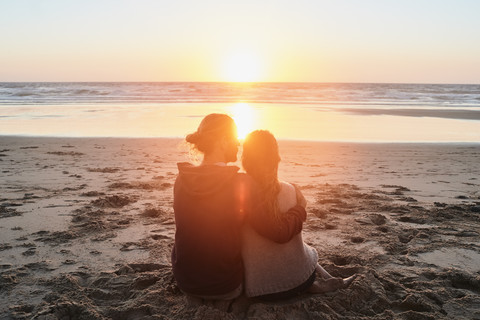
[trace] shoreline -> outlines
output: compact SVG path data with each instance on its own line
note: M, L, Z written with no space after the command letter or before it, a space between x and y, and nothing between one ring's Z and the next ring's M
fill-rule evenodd
M301 143L324 144L342 144L363 145L361 144L370 145L426 145L471 145L475 146L480 145L480 141L476 142L477 141L359 141L327 140L317 140L295 139L280 138L276 140L282 142L296 142ZM26 135L16 134L0 134L0 139L5 138L5 139L14 138L37 139L93 139L109 139L113 140L118 139L133 140L131 139L148 140L153 140L157 139L162 140L177 140L181 142L186 138L173 136L172 137L164 136L166 137L143 136L136 137L134 136L67 136L45 135L32 135L24 134ZM238 139L241 141L244 139Z

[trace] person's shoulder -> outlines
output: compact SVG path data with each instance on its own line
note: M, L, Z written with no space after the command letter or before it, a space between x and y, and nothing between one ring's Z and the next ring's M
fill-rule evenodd
M278 201L279 207L281 211L285 212L290 208L296 205L297 204L297 200L295 187L291 184L283 181L280 181L280 191L278 195Z
M286 192L288 193L295 192L295 188L294 185L285 181L279 181L281 189L282 192Z
M187 168L194 167L194 165L192 163L188 162L177 162L177 168L180 169L187 167Z

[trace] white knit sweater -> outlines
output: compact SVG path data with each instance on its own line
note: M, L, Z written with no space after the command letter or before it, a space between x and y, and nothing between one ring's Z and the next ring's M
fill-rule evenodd
M243 230L242 256L245 270L245 293L247 297L252 297L286 291L294 288L305 282L313 274L318 259L318 255L315 249L305 244L300 233L295 236L287 243L283 244L279 244L261 236L248 225ZM290 184L281 181L281 188L278 198L279 208L281 212L285 212L296 204L296 195L294 187Z

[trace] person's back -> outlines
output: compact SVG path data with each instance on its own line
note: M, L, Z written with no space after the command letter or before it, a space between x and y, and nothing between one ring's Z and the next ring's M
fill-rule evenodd
M246 296L253 297L287 291L293 289L306 282L314 272L317 263L318 257L317 251L308 246L304 245L301 233L294 236L289 242L282 244L276 243L260 235L250 226L246 224L243 231L242 238L242 253L245 271L245 281L244 283ZM285 182L281 182L277 199L279 211L283 214L290 208L296 205L297 201L295 188L292 185Z
M175 184L174 193L174 207L176 226L175 246L172 255L172 264L175 277L180 288L189 294L208 295L220 295L234 290L242 283L243 275L240 247L240 231L243 220L241 203L236 195L244 183L244 175L237 173L239 167L212 165L194 166L188 163L178 163L179 174Z

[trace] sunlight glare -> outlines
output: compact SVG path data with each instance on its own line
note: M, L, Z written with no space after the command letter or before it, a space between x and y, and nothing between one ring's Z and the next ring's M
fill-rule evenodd
M259 80L260 72L260 65L258 57L253 54L249 52L237 52L230 56L225 62L224 69L225 77L227 81L236 82L251 82Z
M231 110L232 116L237 126L238 132L238 138L242 140L246 137L247 134L254 130L255 113L252 107L247 103L238 103L233 106Z

